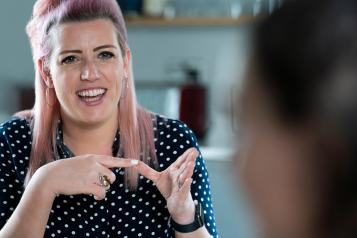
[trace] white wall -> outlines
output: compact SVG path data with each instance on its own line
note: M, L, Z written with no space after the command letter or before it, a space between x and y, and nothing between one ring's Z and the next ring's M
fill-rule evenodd
M26 84L31 85L33 80L33 67L30 47L25 32L25 27L28 20L30 18L32 7L34 0L19 1L7 0L2 0L0 11L0 51L1 55L0 62L0 119L2 119L4 113L9 114L15 112L17 107L17 96L14 91L17 85Z

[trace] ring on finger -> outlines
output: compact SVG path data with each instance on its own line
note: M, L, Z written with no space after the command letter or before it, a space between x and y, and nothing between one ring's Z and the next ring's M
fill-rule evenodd
M107 190L109 190L111 183L110 178L109 180L108 176L104 175L99 175L99 182L100 186L104 187Z

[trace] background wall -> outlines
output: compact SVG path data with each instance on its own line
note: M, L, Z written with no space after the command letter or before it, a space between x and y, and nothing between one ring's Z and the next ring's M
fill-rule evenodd
M16 111L18 106L18 96L16 90L17 87L23 85L23 84L32 85L33 77L33 67L30 47L25 32L25 25L30 17L34 0L21 1L21 5L18 1L6 0L1 1L0 16L0 50L1 54L0 65L0 80L1 84L0 89L0 119L4 119L8 115Z
M207 145L224 146L231 146L233 137L231 127L231 116L230 118L232 85L240 79L246 62L247 40L247 28L243 26L167 26L160 27L156 26L150 27L128 27L129 43L133 53L134 66L135 76L137 81L172 81L183 80L184 76L179 74L178 69L180 63L185 62L196 66L202 74L202 81L208 87L209 93L209 133L205 142Z

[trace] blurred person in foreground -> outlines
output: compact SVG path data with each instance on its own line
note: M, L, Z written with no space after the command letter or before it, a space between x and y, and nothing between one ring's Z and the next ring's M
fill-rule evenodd
M252 56L240 100L239 119L241 128L239 142L241 148L237 156L239 175L242 179L251 201L262 237L275 238L342 238L357 237L357 30L357 0L337 0L315 1L297 0L299 1L286 1L280 9L258 24L254 32Z

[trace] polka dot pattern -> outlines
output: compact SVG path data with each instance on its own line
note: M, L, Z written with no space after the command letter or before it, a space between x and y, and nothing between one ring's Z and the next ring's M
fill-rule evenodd
M124 187L124 171L120 169L114 169L117 179L108 191L105 199L97 202L93 197L86 195L78 195L72 196L58 195L54 201L46 228L45 237L174 237L174 232L169 223L169 215L165 200L157 189L154 183L142 176L139 177L139 185L137 191L130 191ZM23 185L27 170L31 148L31 132L28 120L17 118L12 119L0 125L0 228L4 225L16 207L23 193ZM179 121L170 119L160 116L156 116L155 131L156 136L155 141L157 155L159 164L158 169L163 171L168 167L186 150L191 147L198 147L197 141L193 133L186 125ZM193 198L201 203L204 210L205 224L212 237L218 237L212 204L208 173L203 159L200 154L196 161L191 191ZM64 155L61 159L66 159Z

